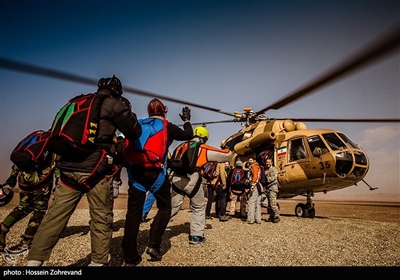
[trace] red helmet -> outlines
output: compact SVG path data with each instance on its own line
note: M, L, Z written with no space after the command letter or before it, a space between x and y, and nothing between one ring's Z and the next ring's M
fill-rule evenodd
M14 194L14 191L10 188L4 189L3 186L0 185L0 207L7 205L13 198Z
M168 109L159 99L155 98L148 103L147 109L149 116L163 116L166 114Z

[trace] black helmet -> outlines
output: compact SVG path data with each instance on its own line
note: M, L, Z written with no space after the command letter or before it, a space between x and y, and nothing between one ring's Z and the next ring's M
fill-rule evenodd
M114 74L113 77L109 78L101 78L98 82L98 89L105 88L111 91L114 96L119 97L123 94L122 86L121 82Z
M0 207L7 205L13 198L14 194L14 191L10 188L4 189L2 185L0 188Z
M148 103L147 109L149 116L163 116L167 113L168 109L159 99L155 98Z

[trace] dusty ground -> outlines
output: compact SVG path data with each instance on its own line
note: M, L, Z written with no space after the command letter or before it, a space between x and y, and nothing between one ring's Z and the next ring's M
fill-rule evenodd
M295 206L304 199L279 200L281 211L281 222L277 224L263 222L259 225L250 225L238 218L233 218L226 222L221 222L217 219L207 220L205 232L206 243L198 245L188 245L188 237L190 230L190 210L186 198L182 209L170 222L164 235L161 250L163 257L161 262L152 262L145 252L151 221L141 224L138 240L138 249L143 259L138 268L163 267L252 267L248 272L255 267L332 267L336 268L347 267L373 267L398 268L400 264L400 203L327 201L315 201L316 215L314 219L297 218L294 213ZM50 258L43 266L72 267L86 267L90 262L90 237L88 223L90 219L85 196L78 206L53 250ZM127 196L121 194L115 202L114 221L114 229L109 267L120 268L123 262L123 256L121 245L124 228ZM17 243L27 223L27 218L14 225L7 237L9 244ZM0 219L3 219L18 201L16 196L10 204L0 209ZM28 261L21 256L13 265L2 260L0 267L25 266ZM195 270L198 274L185 278L196 279L209 277L208 273L204 270ZM373 270L368 274L381 277L382 271ZM149 218L155 217L156 207L149 212ZM184 279L184 274L172 275L176 279ZM267 277L269 272L263 271L261 275ZM265 218L266 208L262 208ZM237 279L234 274L229 279ZM308 278L316 275L314 271ZM91 274L84 270L87 277ZM342 276L343 270L336 276ZM325 277L325 272L319 275Z
M322 201L314 200L316 212L315 218L348 218L363 219L372 221L391 222L396 222L400 223L400 202L376 202L366 201L368 202L360 201ZM301 198L297 199L284 199L278 200L282 216L295 216L295 208L298 203L305 203L305 199ZM120 195L115 201L114 205L115 209L126 209L127 195ZM181 209L189 209L189 201L186 197ZM80 206L85 206L86 201L82 200ZM238 205L237 203L237 210L239 210Z

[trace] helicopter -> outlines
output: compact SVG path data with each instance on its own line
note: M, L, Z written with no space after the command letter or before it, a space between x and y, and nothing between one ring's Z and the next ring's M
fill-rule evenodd
M306 196L306 202L297 204L295 208L296 216L306 218L315 218L315 206L311 198L318 192L325 192L346 188L363 181L372 190L377 189L368 185L364 180L370 168L370 163L366 152L343 132L332 129L308 129L305 122L400 122L400 119L293 119L274 119L264 116L268 110L277 110L308 95L319 88L362 68L397 51L400 45L400 27L398 26L392 30L358 51L327 71L276 102L255 112L249 107L244 108L242 112L228 112L211 107L149 92L124 86L124 92L170 101L230 116L232 119L208 122L191 123L194 125L207 125L233 122L240 123L243 128L221 141L221 147L228 148L233 151L230 163L232 167L238 158L245 162L249 157L260 158L273 158L274 164L279 173L278 177L280 185L278 199L284 199L299 196ZM98 80L56 70L7 59L0 57L0 67L28 73L92 85L97 85Z

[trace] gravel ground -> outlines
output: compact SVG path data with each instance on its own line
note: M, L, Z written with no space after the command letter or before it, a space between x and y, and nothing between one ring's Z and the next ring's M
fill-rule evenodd
M156 213L154 207L149 214L150 220L141 224L138 242L143 261L139 266L148 267L160 266L164 267L179 266L177 267L198 266L222 267L233 266L242 267L246 266L277 267L285 266L304 267L335 267L339 266L358 267L400 267L400 212L399 203L389 206L390 212L383 206L376 205L371 211L376 214L381 212L390 217L389 221L378 221L371 219L360 218L358 214L365 212L367 208L358 208L350 214L346 209L347 216L324 216L327 202L320 202L320 210L316 202L316 217L312 219L297 218L294 214L295 201L281 201L281 222L277 224L264 221L260 224L249 224L235 217L226 222L221 222L216 218L207 221L205 234L206 240L205 244L193 245L188 244L190 211L186 205L170 222L164 236L161 248L163 259L159 262L152 262L145 252L151 219ZM49 261L45 262L43 266L87 266L90 261L89 217L84 198L72 216L68 225L54 249ZM115 267L121 266L123 262L121 246L125 216L124 206L127 198L121 195L116 204L110 266ZM8 245L15 244L23 232L29 216L15 225L7 236ZM15 264L10 264L1 259L1 266L26 266L27 260L21 256L15 258ZM355 207L368 206L368 203L351 204L342 202L338 204L331 203L329 209L344 205ZM1 208L1 220L12 208L11 204ZM263 208L264 217L267 217L265 208Z

